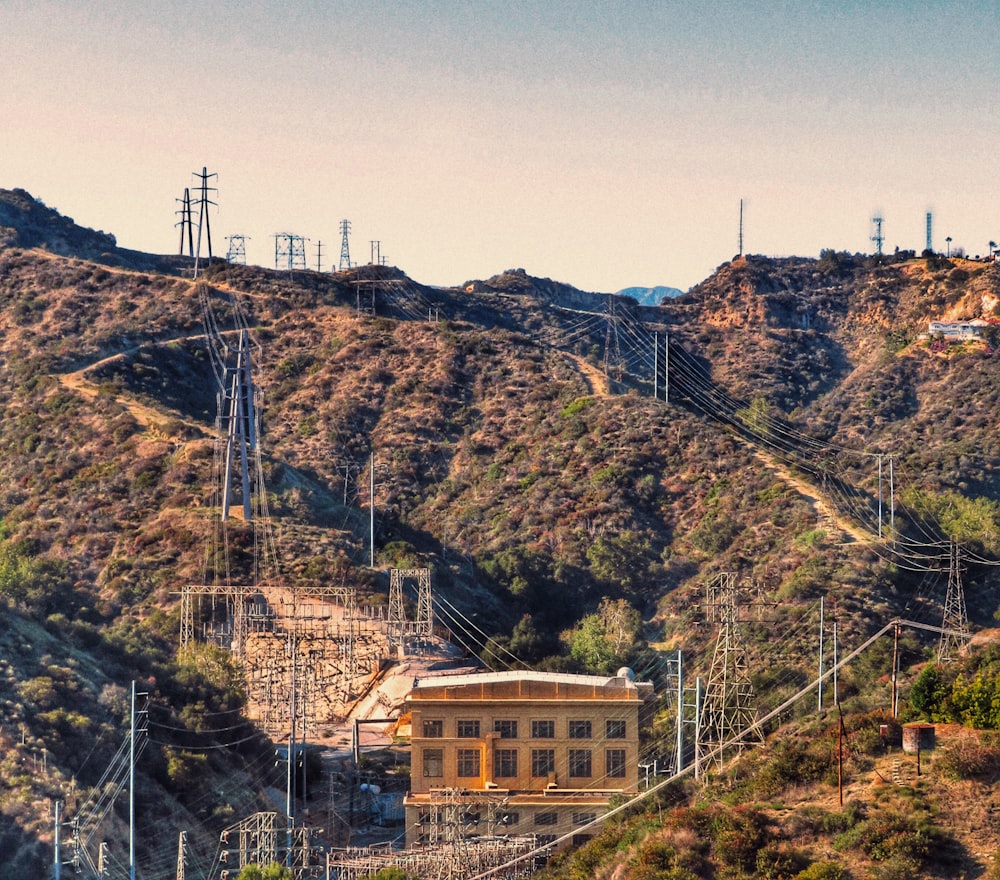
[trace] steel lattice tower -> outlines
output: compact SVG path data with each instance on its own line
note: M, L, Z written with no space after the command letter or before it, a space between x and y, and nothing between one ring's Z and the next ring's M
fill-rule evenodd
M245 243L246 237L242 234L234 234L226 237L229 244L226 260L231 263L246 264L246 258Z
M932 236L932 214L929 210L926 214L926 250L933 251Z
M961 576L960 550L957 542L952 541L950 546L949 561L949 577L943 615L942 628L938 651L938 662L943 663L954 659L954 654L966 645L970 635L964 592Z
M280 233L275 235L275 270L286 269L291 272L297 269L306 270L305 237L287 233Z
M872 222L874 229L873 235L871 237L872 242L876 244L876 255L883 255L884 236L882 231L883 217L878 214L872 218Z
M749 659L742 637L739 618L739 605L735 574L731 572L723 572L717 579L713 592L717 598L720 626L711 670L706 687L701 711L700 736L695 749L699 756L714 752L714 761L721 763L723 747L744 735L760 740L760 732L756 727L757 716L754 691L750 675ZM744 743L741 738L735 745L740 749Z
M350 221L344 218L341 222L342 241L339 266L340 272L351 267L349 248L349 243Z

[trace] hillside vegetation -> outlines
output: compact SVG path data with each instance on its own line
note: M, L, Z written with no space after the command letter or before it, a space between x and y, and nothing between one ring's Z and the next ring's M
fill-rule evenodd
M178 587L204 578L218 511L213 506L216 381L204 336L207 322L233 331L235 302L251 328L262 400L265 477L282 578L291 585L352 584L371 602L384 601L390 567L430 566L456 639L494 665L518 661L536 668L608 672L626 663L666 690L665 653L681 647L691 675L708 675L716 633L705 584L731 570L745 586L745 637L761 709L772 708L813 677L821 596L845 646L856 646L895 616L940 626L951 537L965 543L968 611L975 626L989 626L997 609L998 499L1000 360L992 324L981 340L952 345L921 336L930 320L997 318L1000 276L996 265L932 257L888 260L826 252L818 260L751 257L726 264L688 293L652 309L512 270L450 290L423 287L392 267L361 267L337 274L287 273L215 262L193 280L177 259L135 254L14 192L0 192L0 596L0 736L6 757L0 766L0 872L40 873L51 859L51 800L77 798L98 782L121 740L130 680L151 692L151 744L144 758L142 822L159 827L205 829L209 834L263 802L268 745L240 724L240 677L223 652L177 660ZM750 792L738 784L753 765L697 791L665 790L658 806L594 841L591 868L564 867L570 877L609 864L607 876L789 876L863 843L836 843L874 822L873 807L791 811L799 831L771 832L790 815L777 799L829 793L827 769ZM858 730L871 731L873 710L886 704L892 645L879 643L841 674L840 692ZM730 846L772 847L767 865L681 845L734 824ZM956 865L986 862L956 835L941 850L932 834L930 850L906 865L931 877L939 851ZM933 657L937 637L909 629L900 643L904 671ZM670 335L669 373L656 376L658 390L669 380L669 402L653 398L653 332ZM830 718L800 730L803 754L829 753ZM368 569L368 467L375 453L376 569ZM669 755L672 710L666 703L648 735ZM771 745L754 759L802 763L797 746ZM237 573L251 572L250 549L231 559ZM885 813L908 813L891 786ZM249 528L235 525L233 543L249 549ZM234 721L217 741L197 731L222 728L218 718ZM799 845L809 835L827 835L828 847ZM883 759L869 742L864 773ZM738 808L741 792L771 804ZM151 842L139 860L162 858ZM990 727L971 715L947 720Z

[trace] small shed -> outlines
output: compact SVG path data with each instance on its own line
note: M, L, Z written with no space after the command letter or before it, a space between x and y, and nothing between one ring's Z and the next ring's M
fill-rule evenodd
M927 723L910 723L902 726L902 748L905 753L914 753L921 751L934 750L936 743L936 730L935 725Z

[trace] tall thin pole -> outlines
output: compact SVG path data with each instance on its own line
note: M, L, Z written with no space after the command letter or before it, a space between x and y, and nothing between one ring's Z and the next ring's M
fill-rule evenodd
M838 673L838 622L835 616L833 624L833 682L834 704L839 706Z
M818 711L822 713L823 705L823 683L824 661L824 626L825 604L825 597L821 597L820 606L819 647L819 669L818 692Z
M883 505L882 501L883 497L882 488L882 455L880 452L877 457L878 463L878 536L880 540L882 537L882 509Z
M895 720L897 711L897 682L899 625L897 624L894 628L893 654L892 663L891 688L891 706L892 716Z
M296 676L296 662L297 648L294 628L289 637L292 655L290 701L290 725L286 787L286 815L287 821L286 842L286 866L291 868L292 862L294 815L294 797L293 793L294 781L295 722L296 714L295 698Z
M839 717L838 748L838 786L839 804L843 808L843 742L845 730L844 725L843 714L838 702L837 706Z
M893 461L892 454L889 457L889 494L890 516L890 539L894 541L894 482Z
M61 814L61 802L57 799L54 805L55 809L54 828L54 880L60 880L61 862L60 832Z
M132 680L131 687L130 738L129 779L129 880L135 880L135 749L136 717L136 687L135 680Z
M664 346L664 401L669 403L669 334L665 333Z
M695 764L694 773L695 779L700 778L701 729L702 691L702 680L699 676L696 681L695 716Z
M677 654L678 688L677 693L676 757L675 773L680 773L683 769L683 713L684 707L683 696L684 692L683 685L684 681L683 674L683 668L682 651L678 649Z
M372 449L370 463L370 568L374 568L374 545L375 523L375 503L374 490L375 482L374 478L375 466L375 456L374 449Z
M654 371L653 375L654 395L654 399L658 399L658 333L654 332Z

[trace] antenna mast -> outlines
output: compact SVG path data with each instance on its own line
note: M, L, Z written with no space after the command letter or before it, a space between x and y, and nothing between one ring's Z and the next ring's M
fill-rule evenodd
M739 205L739 219L738 242L738 257L742 258L744 250L744 201L741 197Z
M872 219L874 231L871 237L871 241L876 245L876 254L880 256L883 254L884 235L882 230L883 218L879 212Z

